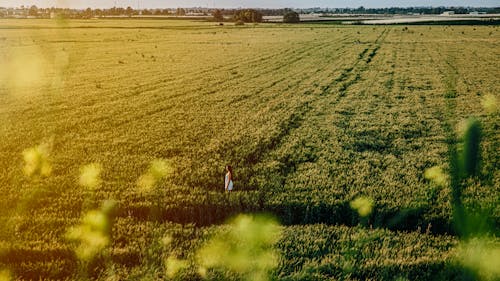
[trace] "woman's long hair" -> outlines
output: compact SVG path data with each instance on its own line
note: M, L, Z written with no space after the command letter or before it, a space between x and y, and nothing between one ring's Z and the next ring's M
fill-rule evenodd
M226 170L228 170L230 172L231 176L231 180L234 179L234 176L232 167L229 165L226 166Z

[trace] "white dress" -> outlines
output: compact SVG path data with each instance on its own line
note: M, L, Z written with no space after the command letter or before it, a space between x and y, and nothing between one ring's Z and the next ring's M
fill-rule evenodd
M225 179L225 186L227 186L227 190L230 191L234 190L233 189L233 182L234 181L230 180L228 185L228 181L229 177L228 174L226 174Z

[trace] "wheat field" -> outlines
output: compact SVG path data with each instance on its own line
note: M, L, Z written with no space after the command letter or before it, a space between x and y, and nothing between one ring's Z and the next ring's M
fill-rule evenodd
M481 175L464 190L464 205L479 211L488 210L488 219L493 225L492 249L498 249L500 175L498 146L500 142L498 110L493 108L499 97L500 32L497 26L363 26L320 24L219 26L208 22L164 20L0 20L0 259L0 272L15 279L65 279L114 277L119 279L238 280L245 277L221 269L200 273L195 268L195 251L214 233L229 231L223 223L239 213L267 213L274 217L283 233L276 244L278 258L269 280L428 280L434 277L452 281L464 274L459 264L458 241L451 221L450 189L446 182L437 185L425 178L424 171L436 166L447 172L449 146L468 117L480 118L483 129ZM109 199L116 203L115 217L101 249L106 253L83 265L67 231ZM228 163L234 167L235 192L224 193L224 168ZM369 207L366 215L355 210L354 199ZM171 236L168 247L160 242Z

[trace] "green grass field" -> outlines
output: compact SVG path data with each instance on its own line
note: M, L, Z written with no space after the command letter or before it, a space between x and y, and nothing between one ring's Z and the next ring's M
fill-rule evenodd
M79 224L84 214L112 198L118 206L106 257L95 260L87 277L104 277L112 271L116 278L133 280L166 278L199 279L203 277L189 266L175 276L164 273L166 256L189 260L192 266L194 253L212 233L225 232L224 221L240 213L269 213L281 223L282 235L275 247L280 255L278 266L271 271L271 280L450 280L468 280L457 258L459 241L453 228L449 185L437 185L424 178L426 169L436 166L448 170L448 149L465 118L474 116L481 121L483 131L481 173L464 191L465 206L476 211L487 211L492 226L492 249L499 249L500 190L499 115L486 113L483 100L498 101L499 85L500 30L495 26L354 26L325 24L217 26L213 23L157 20L97 20L57 22L46 20L0 20L0 272L4 267L14 279L77 279L81 265L66 234L69 228ZM79 180L82 166L93 163L102 181L87 185ZM362 195L374 203L369 216L361 217L349 204ZM224 194L224 165L234 166L235 192ZM147 167L158 158L169 168L159 177ZM243 277L215 271L206 276L210 279L238 280ZM167 250L158 243L171 234L176 245ZM27 149L39 146L36 156L30 157ZM31 171L27 164L31 159L36 167Z

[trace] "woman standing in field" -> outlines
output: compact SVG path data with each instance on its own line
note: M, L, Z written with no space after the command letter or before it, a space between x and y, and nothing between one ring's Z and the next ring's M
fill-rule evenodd
M225 176L225 189L227 192L231 192L233 189L233 174L232 167L229 165L227 165L226 168L226 172L227 172Z

